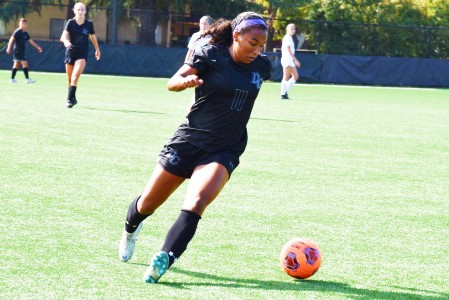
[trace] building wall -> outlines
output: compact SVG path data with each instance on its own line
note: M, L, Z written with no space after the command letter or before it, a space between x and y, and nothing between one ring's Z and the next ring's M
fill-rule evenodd
M58 41L65 25L67 20L67 6L61 6L43 5L40 14L36 13L32 13L25 16L28 22L28 26L27 30L32 38L36 40L51 41ZM156 42L158 46L167 47L180 47L185 48L192 33L199 30L198 20L194 20L186 21L184 17L174 17L171 22L162 18L156 30ZM109 43L112 39L112 24L108 22L106 10L92 8L88 10L88 18L93 21L96 35L100 43L104 42ZM136 44L138 40L138 25L132 20L123 19L119 21L117 32L117 40L119 44ZM4 24L4 31L0 23L0 40L4 40L8 39L18 26L19 18ZM54 26L52 31L52 21Z

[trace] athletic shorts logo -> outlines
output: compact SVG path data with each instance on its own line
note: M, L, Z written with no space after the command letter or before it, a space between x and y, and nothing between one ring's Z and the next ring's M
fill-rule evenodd
M169 162L173 165L177 165L181 160L181 159L178 155L176 150L172 149L169 155Z

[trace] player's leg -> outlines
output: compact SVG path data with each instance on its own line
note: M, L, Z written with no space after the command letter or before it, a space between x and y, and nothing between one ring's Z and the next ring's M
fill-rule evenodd
M286 90L288 92L294 84L295 84L299 77L298 72L296 67L290 67L290 74L291 76L289 80L287 81Z
M125 262L131 259L134 252L137 236L142 226L142 222L167 200L170 195L174 192L185 179L185 178L177 176L166 171L158 164L157 164L150 178L144 191L141 196L135 198L133 202L130 204L127 215L125 225L119 245L119 259Z
M17 80L15 78L16 75L19 67L20 67L20 61L16 60L15 60L14 59L13 64L11 76L10 82L13 83L17 83Z
M37 82L36 81L29 78L29 65L27 60L22 60L21 63L24 74L26 79L26 83L28 84L33 83Z
M290 77L289 68L291 67L283 67L283 76L281 82L281 99L288 99L287 90L287 83Z
M72 97L73 92L71 88L71 80L74 68L74 63L72 62L70 57L67 57L65 63L66 72L68 85L68 93L66 107L71 108L77 103L72 100L72 99L73 95Z
M77 104L76 93L78 82L79 79L85 68L86 64L86 60L84 59L78 59L76 60L75 60L71 74L69 89L69 99L72 104L72 106Z
M188 244L194 236L199 221L206 208L218 195L225 185L229 178L228 170L221 164L217 162L213 162L196 167L192 175L189 183L185 200L180 214L168 233L161 250L153 256L147 269L144 275L144 281L148 283L156 283L159 279L166 271L181 255L186 249Z

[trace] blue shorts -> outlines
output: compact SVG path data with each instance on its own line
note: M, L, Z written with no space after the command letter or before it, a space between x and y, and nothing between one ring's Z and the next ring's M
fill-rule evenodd
M214 162L216 162L222 165L227 169L230 178L232 173L239 163L239 156L227 151L209 152L195 146L183 139L177 132L168 142L158 156L158 162L163 168L165 170L177 176L185 178L190 178L193 172L196 167Z
M66 52L65 59L65 64L74 65L75 61L81 59L85 59L87 63L87 58L88 54L84 53L79 54L75 54Z
M26 61L28 60L26 56L24 51L13 51L13 61L18 61L18 62L22 61Z

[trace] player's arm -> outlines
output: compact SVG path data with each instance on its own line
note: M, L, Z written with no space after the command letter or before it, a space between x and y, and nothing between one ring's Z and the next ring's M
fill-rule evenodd
M29 43L35 48L37 49L40 54L43 50L36 42L33 41L35 40L29 39Z
M287 49L293 60L297 68L301 67L300 66L300 64L299 60L297 60L294 54L294 49L293 52L291 48L290 50L290 46L287 46Z
M89 35L93 45L95 49L95 56L97 60L99 60L101 56L101 53L99 48L98 41L95 34L91 34Z
M192 56L194 50L192 49L188 49L188 51L186 55L186 57L184 63L188 62L191 57L191 54Z
M168 90L173 91L182 91L188 88L195 87L203 84L203 80L198 78L198 70L186 64L184 64L169 80L167 84Z
M61 36L60 40L64 45L66 48L70 48L72 45L70 41L70 35L68 31L64 29Z
M10 54L13 46L15 42L15 40L14 36L11 36L9 40L8 45L6 51L7 54Z

